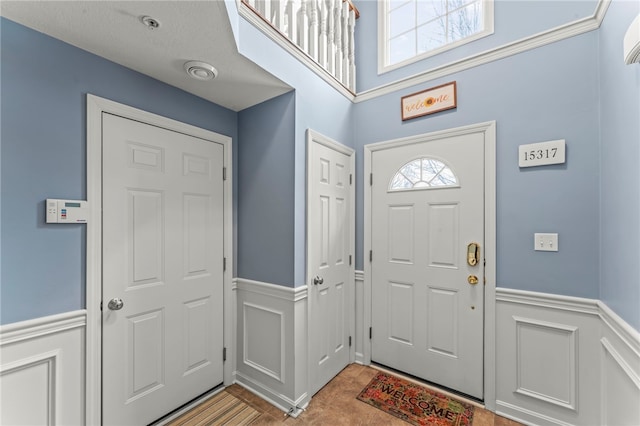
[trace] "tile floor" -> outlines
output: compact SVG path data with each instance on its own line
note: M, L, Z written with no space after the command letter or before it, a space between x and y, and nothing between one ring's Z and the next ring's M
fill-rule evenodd
M356 399L357 395L370 381L378 371L373 367L351 364L314 396L306 410L296 418L285 417L283 412L237 384L229 387L225 390L249 404L262 414L251 425L273 425L277 424L292 425L336 426L341 425L374 425L407 426L407 423L378 409ZM516 426L521 424L496 415L478 406L475 411L472 426Z

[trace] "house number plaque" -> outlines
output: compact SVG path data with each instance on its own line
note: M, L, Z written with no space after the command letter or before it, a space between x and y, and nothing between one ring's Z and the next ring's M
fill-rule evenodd
M545 142L522 145L519 146L519 168L565 163L565 139Z

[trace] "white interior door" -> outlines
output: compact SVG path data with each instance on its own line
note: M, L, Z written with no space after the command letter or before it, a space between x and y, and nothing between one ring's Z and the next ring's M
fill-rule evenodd
M482 134L476 133L423 142L376 151L372 155L373 174L371 223L372 247L372 360L477 398L483 399L483 369L484 265L482 248L484 244L484 139ZM477 263L467 261L469 243L477 243L480 248Z
M102 419L104 425L141 425L148 424L223 382L223 145L112 115L103 113L103 290Z
M354 151L314 132L308 130L307 205L307 218L308 276L310 371L311 394L314 394L334 377L350 362L350 331L353 327L354 279L353 253L355 240L354 221L354 190L352 173L354 166Z

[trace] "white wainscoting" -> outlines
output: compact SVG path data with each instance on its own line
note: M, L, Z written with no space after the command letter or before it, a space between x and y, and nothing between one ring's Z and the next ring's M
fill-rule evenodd
M529 425L640 425L640 339L639 334L602 303L594 300L498 288L496 310L496 387L497 391L496 413Z
M601 425L640 425L640 339L637 332L622 320L603 303L598 302L602 321L601 348Z
M82 310L0 326L0 425L82 425L85 421L84 413L85 401L85 338L86 312Z
M295 417L308 405L310 397L307 392L307 286L292 288L237 278L237 333L236 380L239 384Z

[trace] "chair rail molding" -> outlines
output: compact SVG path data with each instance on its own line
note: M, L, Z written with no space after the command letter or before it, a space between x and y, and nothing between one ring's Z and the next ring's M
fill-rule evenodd
M3 424L76 425L84 424L85 400L85 372L84 368L86 325L86 311L80 310L0 326L0 402Z

